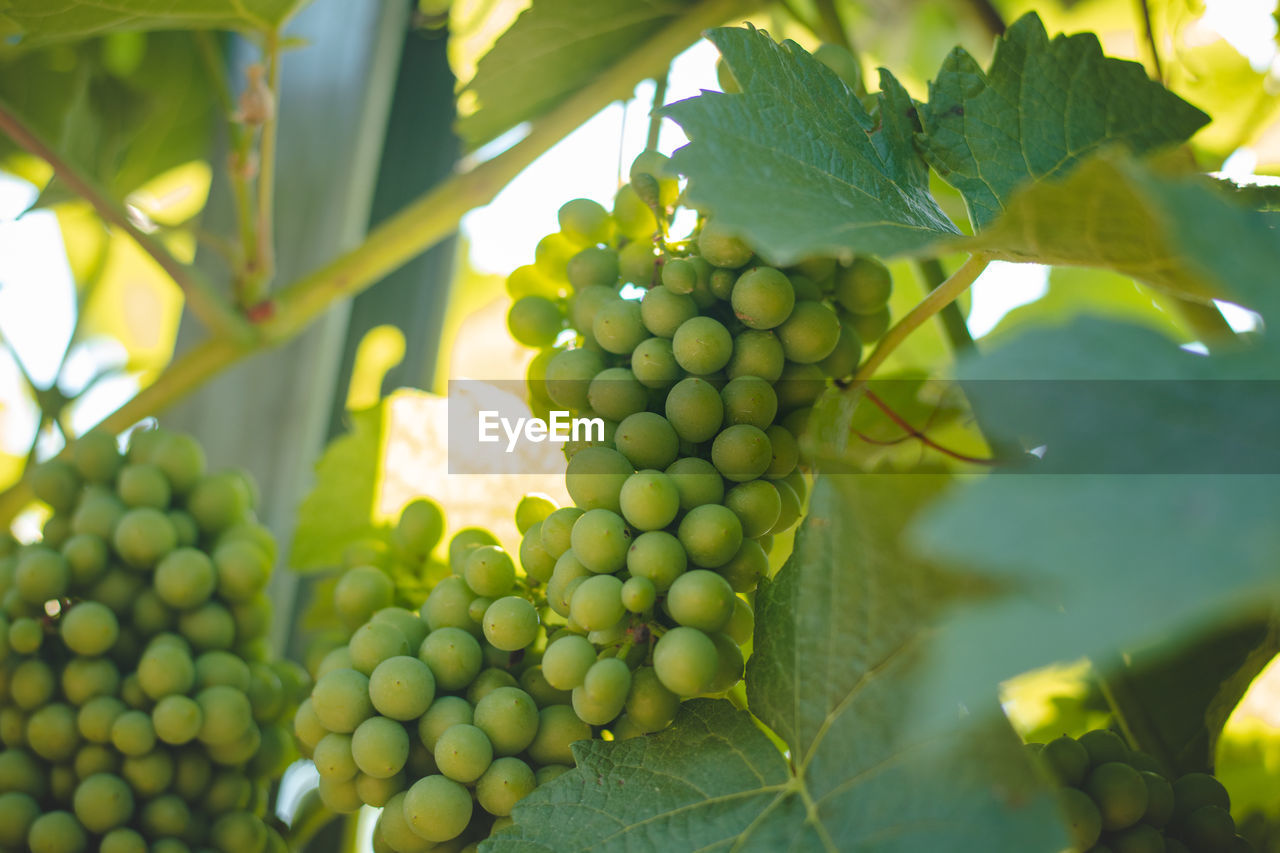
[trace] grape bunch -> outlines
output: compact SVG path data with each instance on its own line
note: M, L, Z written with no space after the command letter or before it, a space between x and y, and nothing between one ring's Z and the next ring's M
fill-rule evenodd
M1028 744L1040 765L1059 786L1060 807L1067 820L1073 850L1094 853L1248 853L1254 848L1235 832L1228 793L1217 779L1205 773L1190 773L1171 779L1149 755L1130 749L1121 737L1109 730L1093 730L1076 739L1064 735L1046 744Z
M592 729L575 714L569 693L549 686L538 663L546 639L539 613L519 581L513 560L487 531L468 527L450 540L450 561L456 573L437 583L418 614L397 605L382 606L355 630L347 644L328 653L319 664L311 696L299 706L294 722L297 739L320 773L321 800L334 812L353 812L365 804L382 809L374 834L380 849L412 853L443 842L477 840L506 824L513 805L537 786L568 770L574 763L569 744L592 737ZM362 611L391 599L385 573L349 570L338 586L339 606L344 615Z
M242 472L206 473L204 452L194 439L176 432L135 431L123 456L113 435L91 432L71 446L68 461L50 460L33 472L34 494L53 509L37 544L9 545L0 566L0 850L27 849L41 853L214 850L243 852L287 849L281 836L265 820L271 784L295 754L287 722L310 686L305 672L290 663L268 660L266 640L272 609L264 590L276 555L273 537L253 519L254 485Z
M570 442L565 485L575 504L529 520L519 552L524 573L565 628L554 632L542 666L551 685L573 692L575 710L591 725L608 725L627 709L620 726L652 731L666 726L675 707L666 698L721 693L739 681L752 618L748 597L768 570L773 538L797 523L806 493L799 442L812 405L830 382L855 373L865 342L879 337L888 325L891 279L885 266L867 257L843 266L830 258L815 258L785 269L770 264L711 218L702 218L689 240L667 241L679 189L662 155L646 151L631 167L632 182L619 190L612 213L586 198L569 201L558 211L561 230L538 243L535 264L517 269L510 277L508 327L518 342L541 349L529 367L528 388L534 411L566 410L604 423L603 440ZM661 701L627 703L631 683L664 692Z

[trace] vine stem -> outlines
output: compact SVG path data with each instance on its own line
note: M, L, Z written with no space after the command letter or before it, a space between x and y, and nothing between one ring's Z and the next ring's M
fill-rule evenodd
M262 124L259 151L259 171L257 179L257 195L255 247L249 296L255 302L273 277L275 267L274 222L275 167L277 158L278 102L280 79L279 32L273 30L266 35L266 79L271 105L270 112Z
M526 166L606 105L627 96L639 80L662 74L672 58L697 39L703 31L749 11L739 0L702 0L567 100L535 122L526 139L471 171L451 177L369 232L365 242L250 309L249 323L236 319L250 333L216 334L180 356L150 385L102 421L98 426L118 432L176 402L226 367L260 349L281 344L302 330L337 300L353 296L452 233L464 212L487 203ZM32 498L28 468L22 480L0 494L0 523L8 523Z
M62 157L4 101L0 101L0 130L25 150L47 162L61 181L92 206L103 220L127 233L174 281L183 292L192 311L213 334L244 340L250 331L247 323L195 270L179 261L158 241L137 226L123 207L116 203L94 180L83 174Z
M866 382L908 336L933 316L950 304L969 288L989 263L989 259L985 254L977 253L972 256L948 278L934 289L895 325L888 330L854 376L851 384L855 385Z
M1133 694L1125 674L1126 666L1123 657L1117 653L1094 662L1095 678L1101 692L1116 721L1132 748L1140 749L1151 755L1164 767L1171 770L1176 767L1176 763L1166 749L1162 738L1157 735L1152 721L1143 705ZM1101 675L1104 669L1112 673L1109 677Z
M663 118L657 114L659 109L665 105L666 92L668 84L669 69L660 76L654 78L655 88L653 96L646 145L646 150L657 151Z
M962 312L957 304L953 301L942 308L938 314L955 354L969 352L975 349L975 343ZM940 261L934 258L917 261L916 266L930 292L936 289L948 278Z

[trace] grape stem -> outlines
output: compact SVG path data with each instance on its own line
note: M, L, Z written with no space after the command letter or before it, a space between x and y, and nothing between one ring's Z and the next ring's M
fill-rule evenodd
M932 291L905 316L885 333L871 354L863 363L853 377L851 385L858 386L869 380L895 350L909 335L966 291L988 265L990 259L984 253L974 253L948 278Z

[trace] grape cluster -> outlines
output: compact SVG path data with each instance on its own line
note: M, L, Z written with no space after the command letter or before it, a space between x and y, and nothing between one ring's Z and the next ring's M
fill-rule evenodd
M861 359L863 343L881 336L889 321L890 276L883 264L865 257L844 266L829 258L815 258L785 269L768 263L711 218L703 218L687 241L664 240L679 192L662 155L646 151L631 167L632 182L619 190L612 214L590 199L571 200L558 211L561 230L539 243L534 264L517 269L510 277L508 327L519 342L542 349L529 367L528 386L534 411L564 410L604 421L604 440L569 443L566 485L574 504L528 521L519 557L527 578L566 627L554 632L542 666L551 685L570 692L582 720L606 726L627 710L619 725L649 732L669 724L675 698L723 692L739 681L752 618L748 597L768 570L773 537L796 524L806 494L798 440L813 404L831 380L851 376ZM630 685L656 695L629 704Z
M1227 791L1217 779L1205 773L1190 773L1171 779L1149 755L1130 749L1120 736L1110 730L1093 730L1076 739L1064 735L1046 744L1029 744L1029 748L1038 758L1039 763L1060 787L1060 804L1068 824L1073 850L1094 853L1248 853L1254 848L1236 832Z
M243 852L285 849L283 838L264 820L270 785L295 753L287 722L310 685L300 667L268 659L265 639L272 611L264 590L275 556L275 540L253 517L254 487L243 472L206 473L203 449L186 434L136 430L123 457L113 436L92 432L72 445L68 459L45 462L32 475L35 494L53 509L38 544L13 547L0 563L0 847L47 853L215 850Z
M569 693L550 687L538 662L546 639L539 613L519 581L514 563L489 532L469 527L450 539L449 556L455 573L436 584L419 613L387 603L394 593L387 576L374 566L347 570L335 591L342 618L370 612L346 645L329 652L319 664L311 696L299 706L294 722L298 742L319 770L321 800L334 812L353 812L363 804L382 808L374 836L381 849L412 853L446 841L482 838L504 824L517 800L574 765L570 743L592 737L592 729L575 715ZM410 505L413 518L424 512L424 501ZM414 526L401 517L397 536Z

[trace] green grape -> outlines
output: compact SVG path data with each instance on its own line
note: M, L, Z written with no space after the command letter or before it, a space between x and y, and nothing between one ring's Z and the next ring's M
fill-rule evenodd
M61 680L62 691L66 699L78 707L99 696L114 694L118 689L121 681L119 672L113 661L107 658L81 658L77 657L67 662L63 669Z
M471 820L473 805L471 793L460 784L441 775L432 775L421 779L408 789L402 802L405 821L413 831L422 838L432 842L443 842L454 838L461 834Z
M119 695L131 709L146 709L150 704L149 698L141 688L137 674L133 673L126 676L121 682Z
M1128 762L1130 754L1130 749L1116 732L1100 729L1087 732L1077 740L1088 752L1090 764L1095 767L1102 764L1114 762Z
M380 779L390 778L400 771L407 761L410 743L406 730L400 722L381 716L373 716L361 723L354 731L351 742L351 754L361 773Z
M16 790L0 794L0 846L11 849L20 849L26 842L27 834L31 825L41 814L40 806L30 795Z
M88 840L85 830L73 814L66 811L59 810L46 812L33 821L28 832L27 846L31 853L80 853L88 848Z
M550 579L556 561L545 548L542 539L542 521L537 521L527 528L522 538L518 554L520 564L526 576L536 583L544 583Z
M1085 747L1071 737L1064 735L1046 744L1040 754L1040 758L1046 768L1064 786L1079 787L1083 782L1088 771L1090 762L1089 755Z
M490 644L499 649L513 652L531 645L536 638L539 624L537 611L531 603L519 596L508 596L497 600L487 608L484 614L483 629L486 638Z
M318 791L322 802L327 809L338 814L352 814L359 811L363 804L356 789L354 779L339 782L321 777L318 786Z
M700 375L712 374L727 366L732 354L733 339L724 325L711 317L696 316L683 322L675 332L672 340L673 354L678 364L689 373Z
M199 655L194 661L195 683L198 689L218 685L227 685L247 693L250 689L252 679L250 667L245 661L226 651L214 650ZM185 689L177 692L186 692Z
M395 720L406 721L417 719L430 707L435 694L435 678L429 666L418 658L402 655L385 659L373 670L369 680L369 694L372 705L378 713Z
M442 690L456 690L470 683L479 672L482 665L483 654L479 644L473 636L457 628L442 628L432 632L424 641L419 651L419 658L428 665L435 682Z
M112 540L116 551L127 564L135 568L152 569L158 561L177 546L177 534L176 529L165 513L149 506L128 510L120 520L115 529Z
M535 265L545 275L558 279L562 278L564 270L568 260L576 250L576 244L564 235L558 232L544 236L535 247Z
M668 630L658 641L654 648L654 670L662 685L678 696L687 697L705 692L715 678L719 664L718 652L714 643L705 633L695 628L681 626Z
M179 547L192 547L197 544L199 537L199 530L193 517L185 511L180 509L171 509L167 514L177 533L177 542Z
M429 595L421 610L422 619L433 632L445 628L459 628L477 634L480 627L470 620L468 613L470 604L476 597L462 577L452 576L445 578L438 582Z
M43 799L48 789L47 774L38 762L24 749L10 748L0 752L0 792L18 792L27 794L38 800Z
M189 697L180 695L170 695L161 699L152 710L152 722L157 738L167 744L180 745L191 741L196 737L203 725L203 713L198 703Z
M509 815L517 802L533 791L537 784L533 770L520 759L512 757L505 757L495 760L478 780L476 786L476 799L488 813L498 816Z
M40 757L55 762L68 760L73 756L79 745L76 711L64 703L52 703L35 710L27 720L26 731L27 746Z
M590 642L583 637L573 634L568 634L551 642L544 653L542 661L543 672L549 684L559 690L571 690L581 684L587 671L596 659L596 651Z
M44 629L42 623L36 619L25 617L16 618L10 625L7 634L8 643L12 650L23 655L32 655L41 647L44 637Z
M579 252L568 261L566 267L566 274L575 291L575 297L580 297L583 290L593 287L606 288L613 297L619 276L619 259L617 251L607 248L588 247Z
M387 622L371 622L366 623L356 630L348 644L348 650L351 658L352 668L368 677L380 663L392 657L408 655L410 651L408 641L400 630Z
M175 643L151 643L139 660L137 674L139 687L148 698L154 700L173 694L186 694L196 682L197 671L188 651Z
M1211 804L1203 806L1180 818L1178 824L1179 836L1192 850L1203 851L1212 851L1225 850L1233 841L1235 834L1235 824L1226 808Z
M405 786L406 777L403 771L390 777L382 779L362 773L358 773L354 781L357 794L360 801L375 808L383 806L395 794L403 790Z
M573 551L569 549L558 559L551 578L548 582L546 592L548 605L559 615L568 617L570 598L578 583L592 574L577 558Z
M165 604L178 609L189 609L204 604L217 586L217 574L211 559L204 552L188 547L183 547L169 552L156 566L153 581L155 590Z
M80 601L66 610L60 621L59 629L62 639L69 649L79 655L92 656L104 654L114 645L119 633L119 625L113 612L103 604L93 601Z
M738 334L734 340L732 355L726 367L727 375L731 380L748 376L754 376L771 383L777 381L782 375L785 363L785 356L781 342L773 332L748 329Z
M434 750L440 736L449 728L456 725L473 723L473 707L465 698L454 696L443 696L436 699L418 721L418 729L419 739L427 749Z
M202 724L197 736L201 742L211 746L224 746L237 740L253 726L252 711L246 694L227 685L216 685L202 690L194 696L202 712ZM351 731L341 726L331 726L330 722L344 723L360 715L361 720L372 712L367 695L367 678L350 670L341 670L324 677L330 680L325 691L319 691L320 682L313 696L313 703L322 722L333 731ZM329 705L335 684L341 684L341 679L332 679L340 673L351 673L360 677L365 695L345 697L346 707L335 710Z
M724 500L724 504L736 514L742 525L744 537L753 539L769 532L776 524L781 514L781 500L777 487L765 480L753 480L736 485L730 489Z
M717 632L710 635L717 651L717 668L716 673L707 689L707 693L721 693L728 690L741 680L744 672L744 660L741 649L727 634Z
M210 835L214 847L221 851L262 851L266 844L267 830L261 819L248 811L236 810L220 816L213 824Z
M677 383L670 391L665 402L665 414L680 439L693 443L705 441L716 435L723 421L724 413L723 403L716 387L705 380L697 377L688 377Z
M530 264L516 268L508 277L505 284L506 293L514 300L527 295L539 295L553 298L560 295L560 284L543 274L536 265Z
M127 710L116 717L111 729L111 743L122 753L127 756L141 756L152 750L155 746L157 738L150 714L140 710Z
M183 612L179 617L178 628L183 637L189 640L194 648L201 650L230 648L233 644L235 636L235 624L233 618L226 608L211 601L195 609Z
M888 306L874 313L866 314L847 314L842 318L852 329L861 343L865 345L877 342L884 334L891 324L891 318Z
M1108 762L1095 767L1089 774L1084 784L1084 789L1098 806L1102 819L1102 827L1109 831L1124 829L1140 820L1147 809L1147 793L1145 783L1137 771L1128 765L1120 762Z
M663 468L675 460L679 449L679 437L669 421L661 415L653 412L642 411L628 416L619 424L614 436L615 446L628 462L627 468Z
M116 483L116 491L127 507L151 507L163 510L168 507L171 496L170 486L164 474L158 467L148 464L132 464L122 467Z
M659 679L655 670L650 667L640 667L632 676L630 688L624 706L628 719L642 732L654 732L666 728L673 721L679 706L679 697L666 688Z
M626 610L633 613L640 614L647 612L654 606L657 594L656 587L651 579L641 576L633 576L623 583L621 594L621 599Z
M796 364L789 361L784 368L781 377L774 385L779 401L779 411L788 415L781 420L782 425L797 435L802 431L803 424L797 424L796 419L802 417L807 421L808 413L797 415L795 410L803 410L812 406L825 390L827 386L826 380L821 368L815 364Z
M380 839L396 853L423 853L435 845L421 837L410 827L405 816L404 806L405 792L397 792L387 799L375 825L375 840Z
M134 810L134 798L129 786L119 777L112 774L103 773L90 776L77 785L74 795L74 813L82 825L93 833L101 834L127 823L132 817Z
M794 435L785 427L775 423L764 430L770 444L771 458L763 476L771 480L784 478L795 472L799 461L799 447ZM797 506L802 498L797 495Z
M251 508L252 497L245 479L233 472L224 472L201 477L187 497L186 507L203 533L211 535L216 534L242 519Z
M1162 833L1154 827L1143 824L1139 824L1109 837L1108 846L1117 853L1166 853L1165 839ZM1232 835L1224 836L1229 844ZM1226 849L1221 847L1203 849Z
M566 470L565 481L567 490L576 505L585 511L598 508L620 512L618 497L622 486L634 470L627 457L613 449L601 447L590 447L580 451L570 459Z
M733 611L723 630L737 645L744 645L752 639L754 627L754 616L751 606L739 595L735 595Z
M478 595L494 598L501 596L511 590L515 582L515 569L513 560L501 547L494 545L487 545L473 549L466 561L464 575L468 586Z
M1147 809L1142 818L1143 822L1157 827L1161 827L1168 823L1174 814L1175 806L1175 796L1170 782L1163 776L1156 772L1144 770L1140 772L1147 789L1148 799Z
M846 48L838 44L829 42L821 44L811 55L832 71L844 82L851 92L857 92L863 87L861 66L857 58Z
M702 257L717 267L736 268L744 265L752 258L752 253L745 243L720 226L716 220L708 219L703 224L697 240L698 250Z
M560 690L552 686L547 681L541 664L528 667L520 674L518 686L531 696L540 709L550 705L567 703L570 699L569 691Z
M598 353L584 348L562 350L554 356L547 365L546 380L546 393L554 403L566 409L580 411L588 407L587 394L590 380L605 367Z
M457 575L464 575L467 561L476 549L487 546L496 546L500 544L494 535L483 528L469 527L457 532L450 540L448 558L451 571Z
M734 512L723 505L705 504L689 510L681 521L678 530L678 538L692 563L703 568L716 568L725 564L736 554L743 541L742 526Z
M622 281L647 288L655 285L660 276L661 258L654 248L651 241L634 241L623 247L619 253L620 276Z
M542 493L529 493L522 496L516 507L515 518L518 531L522 534L526 534L535 524L539 524L558 508L556 502L549 496Z
M494 689L475 703L474 724L488 735L497 756L513 755L523 751L532 741L537 731L538 715L536 704L528 694L514 686L502 686Z
M657 229L656 220L652 211L638 196L631 184L624 184L615 196L613 216L620 232L631 239L636 240L652 237Z
M714 572L706 570L689 570L675 579L667 594L666 606L672 617L678 624L697 628L708 633L719 631L726 625L733 611L734 593L728 582L722 577Z
M591 331L597 343L608 352L618 354L628 354L642 341L649 336L643 322L640 304L634 300L617 299L600 307L597 311L592 324Z
M437 737L433 750L434 760L441 773L457 782L468 784L480 778L493 760L493 747L487 735L479 728L471 724L461 723L450 726Z
M675 536L665 531L648 531L636 537L628 551L626 563L627 569L633 576L649 580L658 593L666 591L678 576L686 570L688 560L685 548Z
M541 545L550 557L557 559L570 548L572 527L585 511L575 506L560 508L551 513L542 523L541 534Z
M634 186L640 175L649 175L657 182L658 190L657 206L668 208L675 204L679 191L678 182L671 167L669 158L659 152L650 149L639 154L632 163L629 170L629 178Z
M83 780L97 773L114 773L118 771L120 766L120 756L114 749L98 744L85 744L78 749L73 760L73 769L77 779Z
M801 511L799 499L795 493L785 481L775 481L774 484L778 491L781 505L781 510L778 521L769 533L776 535L790 528L799 518Z
M629 369L620 367L604 369L592 379L588 387L588 404L594 413L610 420L619 421L634 413L645 410L648 400L648 390L638 382L635 376Z
M809 364L821 361L831 355L839 340L841 332L841 325L834 311L822 303L814 301L801 301L796 304L794 309L786 321L777 327L776 332L788 360L802 364Z
M625 563L626 554L631 542L631 535L622 517L615 512L604 509L593 509L588 511L577 520L571 532L571 547L576 558L589 570L596 573L611 573L620 570Z
M630 364L632 373L640 383L647 388L659 390L668 388L680 379L682 372L675 358L671 342L663 337L652 337L643 341L632 351Z
M575 763L570 746L573 742L591 739L591 728L579 718L571 706L564 704L554 704L540 709L537 734L528 747L528 756L539 765L560 764L571 766Z
M233 541L218 546L214 551L212 557L218 576L218 593L229 602L243 602L251 599L265 587L271 568L266 554L254 544L246 541Z
M41 538L44 545L51 548L60 550L68 539L75 533L72 527L72 520L66 515L59 514L51 516L47 519L41 529Z
M538 768L535 772L535 779L538 785L544 785L573 769L569 766L556 764L557 765L545 765ZM495 831L498 824L495 820Z
M1090 850L1098 840L1102 830L1101 816L1093 801L1079 790L1073 787L1064 787L1058 791L1059 805L1065 820L1071 839L1073 849Z
M812 278L800 273L793 273L786 276L795 294L796 301L821 301L824 296L824 291Z
M121 467L122 463L116 438L111 433L95 430L79 437L70 447L72 463L85 481L96 483L108 483L114 479Z
M185 834L189 828L192 816L189 807L181 798L173 794L166 794L152 800L144 805L139 816L139 823L150 837L165 836L179 836Z
M1230 810L1230 799L1227 791L1220 781L1211 775L1204 773L1189 773L1179 777L1172 785L1175 801L1175 812L1180 815L1188 815L1202 807L1209 805L1217 806L1225 810Z
M725 495L723 478L710 462L699 457L685 457L677 460L667 467L665 472L675 485L679 494L681 510L687 511L704 504L720 503Z
M319 721L331 732L352 733L358 725L373 714L373 707L368 694L368 677L353 669L336 669L320 677L314 685L311 696L312 707ZM210 706L199 698L214 690L235 690L225 687L213 687L201 692L197 697L208 724Z
M551 300L543 296L531 295L516 300L509 309L506 321L509 332L516 341L528 347L538 348L553 345L564 326L564 317L559 306Z
M777 397L770 383L758 377L752 376L741 376L729 381L721 391L725 415L725 424L746 424L755 426L763 430L771 424L777 412Z
M53 694L55 687L54 675L48 664L38 659L27 659L18 664L11 673L9 683L9 697L20 709L29 711L47 703Z
M573 593L570 606L570 616L576 623L589 631L606 630L616 625L623 619L625 612L621 598L622 581L610 574L602 574L585 579Z
M712 271L709 278L708 287L710 293L715 299L726 302L730 301L734 284L738 276L733 270L718 268Z
M91 699L83 705L77 713L76 726L81 736L92 743L103 744L110 742L112 729L115 721L126 709L124 703L114 695L105 695Z
M819 366L826 375L836 379L842 379L854 373L861 359L862 349L862 343L855 330L850 324L843 322L840 325L840 333L835 347L830 354L819 362Z
M610 697L606 698L593 696L587 692L584 685L573 689L571 702L574 713L583 721L591 725L605 725L616 718L622 711L623 701L615 701Z
M101 577L108 565L108 551L105 542L96 536L84 534L78 534L69 538L60 548L69 570L71 585L88 586Z
M445 526L445 520L442 508L434 501L427 498L418 498L409 502L402 510L393 533L394 541L399 549L417 559L424 559L430 556L443 537Z
M650 289L645 293L640 303L642 323L649 333L662 339L672 339L682 325L698 316L698 307L693 298L687 294L691 291L678 292L665 286L658 286Z
M37 498L47 504L56 512L69 512L73 509L80 494L81 482L78 472L71 464L58 459L51 459L33 468L31 483L33 492Z
M782 272L770 267L756 267L742 274L733 285L731 296L732 308L738 319L751 329L765 330L774 328L783 323L791 313L796 301L796 294L791 282Z
M26 747L26 731L27 715L13 707L0 708L0 741L6 748L15 749Z
M160 598L153 588L144 588L135 600L131 609L130 618L133 630L144 637L168 630L174 625L174 613Z
M857 257L849 267L839 270L835 280L834 297L841 306L853 314L873 314L884 309L892 292L892 280L888 269L880 262L868 257Z
M104 835L100 843L99 853L147 853L148 849L146 842L142 835L132 829L125 827L120 827L110 831Z
M694 290L699 277L698 270L692 259L678 258L670 258L664 264L661 277L662 283L669 291L675 294L689 294Z
M193 749L176 750L174 773L172 780L173 791L188 802L194 802L203 797L209 789L213 773L211 763L202 750Z
M568 306L570 325L580 333L587 345L595 346L591 331L595 316L601 307L611 303L619 298L617 287L617 258L615 253L608 252L608 267L600 273L612 273L612 277L597 284L589 284L582 286L575 286L575 292ZM588 257L599 250L588 249L581 254ZM554 351L547 358L547 365L555 355ZM589 271L596 265L592 264L582 269ZM546 371L544 366L543 379Z
M567 238L581 244L593 244L607 242L610 237L612 225L608 211L594 200L579 198L568 201L560 207L557 216L561 231Z
M631 671L624 660L614 657L600 659L590 667L580 688L591 702L617 708L610 719L620 712L630 689Z
M130 611L133 602L144 587L144 582L135 572L121 568L115 568L110 570L92 586L87 597L107 605L120 617Z
M137 460L153 464L163 472L171 486L174 494L186 495L205 472L206 461L203 449L195 439L188 435L160 430L152 433L144 442L147 448L145 458Z
M35 605L42 605L47 601L65 596L70 580L70 569L65 559L59 552L36 544L25 549L18 559L14 572L14 587L25 602Z
M126 507L115 494L96 486L90 486L85 488L85 494L74 511L72 518L72 530L74 534L92 535L110 543L114 529L126 511Z

